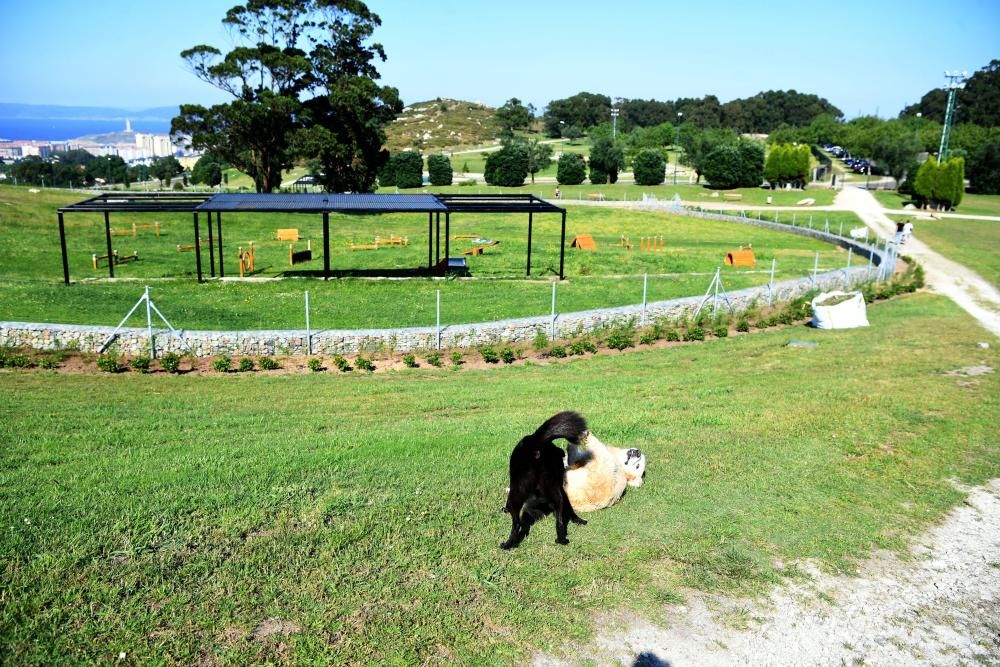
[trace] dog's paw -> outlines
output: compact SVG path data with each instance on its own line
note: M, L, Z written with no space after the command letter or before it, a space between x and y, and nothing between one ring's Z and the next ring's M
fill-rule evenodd
M566 545L570 544L568 538L557 538L556 541L557 544Z
M509 542L504 542L499 545L501 549L505 550L509 550L514 548L516 545Z
M587 525L588 521L584 519L577 517L570 520L572 521L572 522L582 526L583 525Z

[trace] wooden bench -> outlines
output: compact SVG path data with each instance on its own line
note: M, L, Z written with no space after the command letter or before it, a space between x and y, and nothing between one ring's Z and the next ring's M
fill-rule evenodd
M294 242L299 240L299 230L296 228L287 228L283 229L278 229L276 233L276 240L283 241L290 241Z

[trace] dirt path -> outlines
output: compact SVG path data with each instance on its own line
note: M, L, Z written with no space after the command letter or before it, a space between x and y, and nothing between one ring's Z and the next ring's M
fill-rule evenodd
M919 229L916 235L904 244L901 253L914 257L925 269L928 284L931 289L950 298L971 315L995 336L1000 337L1000 292L992 285L971 270L938 254L919 240ZM887 217L880 203L868 192L859 188L847 187L837 194L834 206L856 212L862 220L886 238L892 238L895 232L895 223Z
M994 480L983 488L967 489L968 497L944 521L917 541L908 560L884 552L862 564L859 577L828 576L813 569L807 582L792 582L778 589L763 603L727 600L694 592L684 606L668 608L656 624L613 616L598 620L603 633L590 645L569 649L562 657L538 656L533 663L537 667L584 664L649 666L722 665L824 665L999 664L1000 652L1000 480Z

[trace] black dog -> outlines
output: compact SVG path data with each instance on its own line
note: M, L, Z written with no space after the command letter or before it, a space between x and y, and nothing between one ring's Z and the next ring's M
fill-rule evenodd
M525 437L515 446L510 458L510 488L504 511L511 515L512 525L511 533L507 541L500 545L504 550L517 547L528 534L532 524L549 513L554 513L556 520L557 544L568 544L567 533L568 520L584 526L587 522L575 514L564 488L565 474L564 451L552 443L555 439L563 438L576 445L588 429L583 416L573 412L563 412L555 415L543 423L534 434Z

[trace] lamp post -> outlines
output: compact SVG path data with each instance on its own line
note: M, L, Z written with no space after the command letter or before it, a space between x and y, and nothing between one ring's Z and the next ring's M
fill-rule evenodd
M611 109L611 114L613 123L613 127L612 138L614 143L616 136L616 125L620 110L618 106L621 98L615 98L615 105Z
M679 152L677 149L679 145L679 133L682 120L683 112L677 112L677 128L675 132L675 148L674 163L675 161L674 177L673 181L675 186L677 183L677 165L679 158Z

